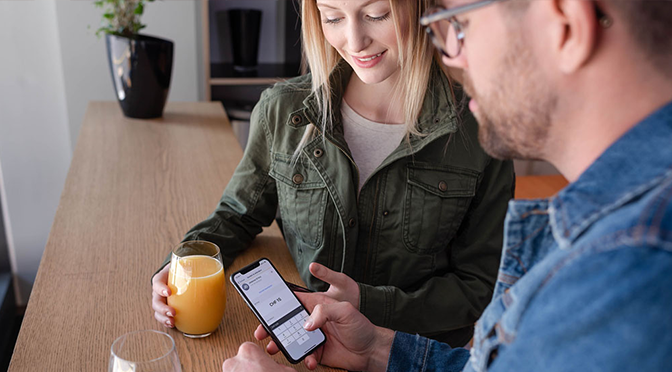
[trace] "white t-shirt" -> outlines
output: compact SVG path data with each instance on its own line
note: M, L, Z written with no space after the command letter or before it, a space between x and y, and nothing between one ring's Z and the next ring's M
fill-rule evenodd
M367 179L371 174L400 144L406 133L406 124L384 124L371 121L356 113L343 99L341 107L342 121L344 128L344 135L354 160L359 170L359 180L358 191L360 190Z

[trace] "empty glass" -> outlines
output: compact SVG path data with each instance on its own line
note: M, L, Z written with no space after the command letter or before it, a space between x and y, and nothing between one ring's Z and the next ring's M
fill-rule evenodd
M171 336L163 332L152 330L142 330L125 334L116 339L112 345L110 358L108 372L181 372L181 367L179 359L175 349L175 343Z

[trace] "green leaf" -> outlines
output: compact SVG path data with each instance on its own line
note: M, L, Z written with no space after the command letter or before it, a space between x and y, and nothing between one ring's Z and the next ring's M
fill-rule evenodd
M103 17L107 19L111 20L115 18L115 14L113 13L108 13L110 12L103 14Z
M144 6L142 2L139 2L136 7L134 11L134 14L138 15L142 15L144 10Z

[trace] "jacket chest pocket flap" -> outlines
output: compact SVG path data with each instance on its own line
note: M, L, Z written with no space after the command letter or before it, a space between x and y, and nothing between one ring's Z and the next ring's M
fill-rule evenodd
M321 246L323 233L324 219L328 196L326 185L319 173L308 161L300 159L292 165L291 155L275 153L269 174L276 182L279 205L285 235L290 234L294 238L300 239L305 245L316 249Z
M416 164L407 165L407 182L404 207L404 227L403 238L407 249L413 252L427 254L433 254L446 248L455 235L459 227L472 199L475 195L479 172L466 169Z

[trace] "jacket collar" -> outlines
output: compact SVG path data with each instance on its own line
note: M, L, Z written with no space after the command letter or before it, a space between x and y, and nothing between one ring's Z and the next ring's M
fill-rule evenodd
M432 63L428 89L426 93L418 123L418 129L424 135L411 137L411 147L422 147L440 136L457 131L457 124L455 103L452 98L452 88L450 82L436 62ZM331 73L329 78L331 82L333 92L332 96L333 110L335 114L332 132L337 137L341 137L343 133L342 125L340 121L340 106L345 89L354 70L342 59ZM303 101L304 107L291 113L287 120L287 125L296 128L304 126L310 123L318 123L322 120L316 94L311 92ZM308 120L291 120L295 115L304 116Z
M555 238L561 248L569 248L573 242L597 220L648 191L672 175L672 101L653 113L626 133L613 144L573 183L569 185L550 200L549 214L551 227Z

